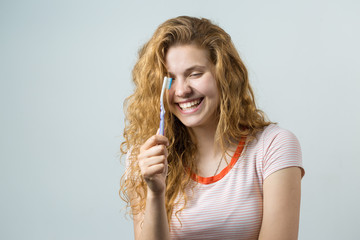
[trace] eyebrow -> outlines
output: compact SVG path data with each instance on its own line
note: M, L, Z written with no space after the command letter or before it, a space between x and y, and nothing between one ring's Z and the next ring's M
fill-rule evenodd
M195 70L203 70L207 67L206 66L200 65L195 65L190 67L186 69L185 69L184 73L185 75ZM174 75L172 72L168 71L168 74L173 75Z

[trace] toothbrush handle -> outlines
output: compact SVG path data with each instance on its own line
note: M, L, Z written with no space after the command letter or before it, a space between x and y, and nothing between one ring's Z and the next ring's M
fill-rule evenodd
M160 117L160 127L159 127L160 129L159 134L164 136L164 124L165 126L164 119L165 111L161 106Z

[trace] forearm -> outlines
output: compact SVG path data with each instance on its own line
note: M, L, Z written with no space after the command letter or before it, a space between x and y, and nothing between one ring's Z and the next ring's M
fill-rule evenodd
M169 143L166 137L159 135L154 135L147 140L140 148L140 153L138 156L139 166L143 177L147 185L145 211L139 216L134 219L135 236L136 240L169 240L169 229L165 204L166 179L168 167L167 164L167 157L168 153L166 147ZM137 199L137 201L141 201L141 199Z
M141 228L141 232L139 240L170 240L169 232L169 228L167 219L167 215L165 205L165 198L164 194L160 196L153 195L150 191L148 193L146 201L146 206L143 224Z

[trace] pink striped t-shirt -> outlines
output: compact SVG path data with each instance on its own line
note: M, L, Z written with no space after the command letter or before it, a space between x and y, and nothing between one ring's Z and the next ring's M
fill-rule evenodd
M192 183L197 183L194 188L193 195L191 189L187 189L187 193L190 197L185 208L178 214L181 224L175 215L175 209L171 220L170 231L171 239L203 240L224 240L228 239L247 240L258 239L262 221L263 207L263 184L265 179L274 172L284 168L296 166L302 168L302 175L304 174L304 170L302 166L301 149L297 138L290 132L281 128L274 124L271 124L258 134L256 139L245 145L243 150L240 143L237 150L228 166L215 176L207 178L199 177Z

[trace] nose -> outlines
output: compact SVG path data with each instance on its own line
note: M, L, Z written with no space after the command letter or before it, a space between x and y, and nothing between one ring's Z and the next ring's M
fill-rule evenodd
M178 97L186 97L190 95L192 91L190 84L189 86L189 82L185 79L177 79L173 85L175 91L175 95Z

